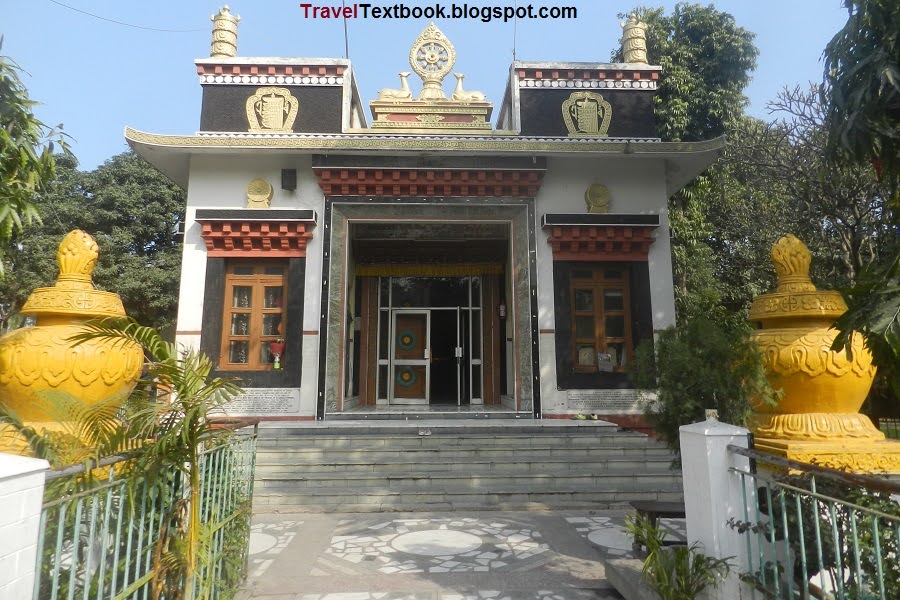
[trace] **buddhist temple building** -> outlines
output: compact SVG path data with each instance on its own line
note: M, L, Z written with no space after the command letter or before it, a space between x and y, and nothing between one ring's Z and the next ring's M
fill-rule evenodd
M633 20L624 27L625 63L512 62L502 99L464 88L464 76L453 71L458 49L433 23L411 42L409 57L390 57L403 72L373 99L360 98L353 64L345 59L245 57L238 55L237 18L224 9L215 17L212 56L194 61L202 94L199 131L191 135L160 135L127 128L125 136L132 148L188 192L177 336L178 343L204 350L216 363L218 375L240 377L247 392L228 407L228 415L287 420L473 413L532 419L591 413L623 424L641 413L639 398L625 371L637 345L675 321L667 200L713 162L723 150L723 139L692 143L665 143L656 138L653 103L662 68L646 64L642 26Z

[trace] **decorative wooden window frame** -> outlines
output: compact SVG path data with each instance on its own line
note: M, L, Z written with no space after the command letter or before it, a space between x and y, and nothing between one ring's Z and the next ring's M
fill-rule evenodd
M613 263L581 264L570 271L570 287L572 330L571 346L573 367L575 371L588 373L601 372L624 372L625 365L633 359L633 341L631 333L631 314L630 279L628 269ZM622 318L622 335L616 336L609 335L607 320L611 318ZM607 291L618 291L621 295L621 308L610 309L607 305ZM579 309L578 291L586 291L591 293L591 308ZM579 336L579 320L592 319L591 335ZM612 359L608 368L598 369L599 354L610 354ZM580 352L589 348L591 353L587 362L580 356ZM615 343L621 345L621 349L613 353ZM585 278L576 274L588 274Z
M271 353L264 353L265 345L284 338L287 325L288 266L286 261L238 261L229 261L226 265L220 360L220 369L232 371L261 371L274 369ZM246 362L231 362L231 344L246 342ZM266 288L281 288L279 306L266 306ZM235 293L235 288L249 288L248 306L233 306L239 301ZM266 317L280 317L276 332L266 331ZM247 316L243 324L234 317ZM281 274L266 273L275 269L281 269ZM249 268L251 274L239 273Z

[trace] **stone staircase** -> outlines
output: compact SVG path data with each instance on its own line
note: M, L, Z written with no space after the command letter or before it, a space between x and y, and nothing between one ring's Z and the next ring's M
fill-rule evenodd
M450 511L611 508L635 500L681 501L683 497L680 471L670 469L673 456L663 443L604 421L464 421L263 423L259 429L254 506L255 513L307 512Z

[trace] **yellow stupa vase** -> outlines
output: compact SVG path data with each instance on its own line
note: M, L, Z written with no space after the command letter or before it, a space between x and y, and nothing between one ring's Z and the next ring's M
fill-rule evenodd
M810 253L804 244L793 235L785 235L774 244L771 255L777 278L776 292L755 297L748 318L761 326L752 336L761 349L768 378L773 388L782 390L782 395L775 405L755 403L750 425L757 449L794 460L861 473L900 473L900 443L885 441L885 437L860 410L872 384L876 370L860 334L854 333L851 338L852 359L845 351L833 351L831 347L837 334L831 324L848 309L838 291L818 291L809 278Z
M0 400L27 424L38 429L64 429L46 409L47 403L41 399L41 393L54 391L69 394L88 406L113 397L124 399L137 383L143 364L143 352L139 345L106 339L93 339L81 342L71 341L72 336L85 332L85 322L91 319L126 316L120 297L113 293L96 290L92 283L92 273L98 257L98 247L94 239L85 232L76 230L66 236L58 248L59 276L55 286L35 289L22 308L21 315L36 317L36 326L14 330L0 338ZM20 450L19 444L4 436L7 451Z

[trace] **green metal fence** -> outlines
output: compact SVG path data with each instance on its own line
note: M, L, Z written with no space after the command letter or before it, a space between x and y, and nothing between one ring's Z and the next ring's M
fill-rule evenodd
M900 419L892 418L885 418L883 417L878 419L877 423L880 430L884 433L886 437L893 439L900 439Z
M728 524L745 538L748 560L743 578L753 589L754 597L787 599L806 598L900 600L900 506L893 497L900 493L900 485L877 477L855 475L775 457L730 445L728 451L751 458L749 470L732 469L742 481L743 505Z
M152 598L154 578L165 566L165 556L178 552L181 542L174 534L175 510L180 510L188 491L182 473L171 467L151 477L129 477L116 474L129 458L121 458L116 462L106 461L109 469L107 481L90 489L46 500L66 477L72 477L85 469L74 468L50 474L41 517L34 594L35 600L115 600ZM256 441L256 430L241 430L225 442L202 453L200 506L203 536L194 597L216 600L233 596L245 575L249 538ZM161 597L173 596L162 589Z

